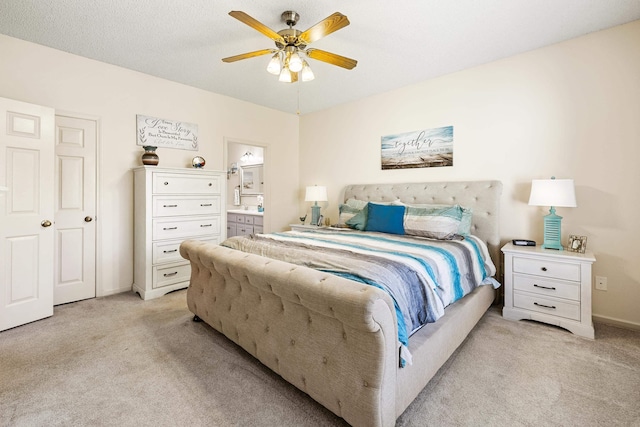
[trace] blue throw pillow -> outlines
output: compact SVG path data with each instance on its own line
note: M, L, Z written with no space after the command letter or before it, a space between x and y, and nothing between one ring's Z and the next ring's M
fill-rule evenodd
M367 206L367 217L365 229L367 231L374 231L401 235L405 234L404 229L403 222L405 210L405 206L391 205L381 205L373 203L369 203Z

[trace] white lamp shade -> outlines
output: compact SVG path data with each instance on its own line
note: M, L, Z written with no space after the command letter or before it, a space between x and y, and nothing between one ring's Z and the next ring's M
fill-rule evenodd
M300 57L297 52L293 52L295 53L292 53L289 59L289 69L293 72L297 72L301 71L303 67L303 63L301 58Z
M303 82L311 81L315 78L314 74L309 65L307 61L303 61L303 67L301 73L301 77Z
M567 207L577 207L574 184L573 179L546 179L542 180L532 180L531 192L528 205L540 206Z
M319 186L307 186L306 188L305 201L310 201L314 202L321 201L327 201L328 199L327 194L327 190L325 186Z
M282 67L279 53L276 53L272 58L269 63L267 67L267 71L272 74L276 75L280 75Z

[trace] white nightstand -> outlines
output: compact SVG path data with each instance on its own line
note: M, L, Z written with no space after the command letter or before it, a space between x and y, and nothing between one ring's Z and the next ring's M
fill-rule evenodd
M322 229L327 227L321 226L308 225L300 224L289 224L290 229L293 231L317 230Z
M592 299L591 295L592 277L592 265L596 260L592 252L587 251L583 254L535 247L518 246L508 243L501 249L504 254L504 284L505 300L502 317L513 320L530 319L562 327L578 335L594 339L594 330L592 320Z

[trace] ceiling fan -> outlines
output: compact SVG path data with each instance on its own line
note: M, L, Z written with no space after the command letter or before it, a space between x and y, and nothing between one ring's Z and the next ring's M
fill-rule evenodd
M304 56L347 69L353 69L357 64L356 60L325 51L308 47L311 43L351 24L346 16L338 12L331 15L303 32L293 28L300 18L299 14L293 11L286 11L281 14L281 18L290 27L277 32L274 31L242 11L232 11L228 14L270 38L275 42L276 48L264 49L233 56L221 59L224 62L229 63L245 59L268 54L273 54L272 58L267 67L267 71L278 76L281 82L297 82L300 74L301 81L309 81L314 79L314 75Z

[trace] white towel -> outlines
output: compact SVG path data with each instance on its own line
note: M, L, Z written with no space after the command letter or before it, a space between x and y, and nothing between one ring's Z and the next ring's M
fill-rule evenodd
M240 199L240 190L239 188L235 188L234 191L234 206L238 206L241 204Z

